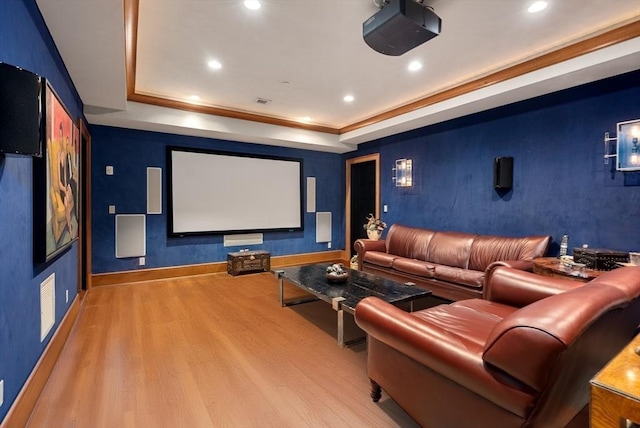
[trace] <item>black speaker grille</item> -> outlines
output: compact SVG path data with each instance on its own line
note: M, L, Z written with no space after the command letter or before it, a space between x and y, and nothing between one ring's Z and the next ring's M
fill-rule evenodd
M494 163L494 189L511 189L513 184L513 157L496 157Z

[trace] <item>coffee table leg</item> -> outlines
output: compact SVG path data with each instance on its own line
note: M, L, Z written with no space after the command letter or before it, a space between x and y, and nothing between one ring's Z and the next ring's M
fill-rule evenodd
M345 347L344 336L344 311L340 308L337 313L337 330L338 328L337 335L338 345L341 347Z
M284 287L283 282L284 284L284 279L280 276L278 277L279 289L279 296L280 306L283 307L285 306L284 301L284 295L283 297L284 290L283 292Z
M344 336L344 310L343 310L340 302L346 299L342 297L337 297L332 299L332 307L337 313L337 342L340 347L345 347Z

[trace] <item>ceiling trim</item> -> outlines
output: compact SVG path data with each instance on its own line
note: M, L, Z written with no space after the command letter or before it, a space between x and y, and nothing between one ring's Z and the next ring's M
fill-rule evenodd
M410 103L347 126L340 129L340 135L349 132L441 102L496 84L575 58L640 36L640 20L609 31L599 35L548 53L505 69L420 99Z
M126 78L127 98L136 93L135 92L136 71L137 65L136 59L137 57L138 20L139 0L124 0L124 17L125 39L125 56Z
M174 109L244 120L331 134L340 135L375 124L444 101L539 70L640 36L640 19L582 41L564 47L468 82L425 97L344 127L338 128L298 122L270 116L224 108L201 105L139 93L135 90L139 0L124 0L125 41L127 100L147 104Z
M195 104L154 96L137 93L133 93L128 96L128 101L132 101L147 104L181 110L212 115L263 123L280 126L303 129L312 131L338 135L340 133L338 129L330 127L312 124L304 124L294 121L266 116L254 113Z

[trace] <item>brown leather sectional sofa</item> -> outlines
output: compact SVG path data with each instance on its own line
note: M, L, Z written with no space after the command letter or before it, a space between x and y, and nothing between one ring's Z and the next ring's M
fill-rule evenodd
M450 300L457 300L482 297L485 271L493 262L519 269L531 271L533 258L544 256L551 242L551 236L532 236L520 238L476 235L467 233L438 231L394 224L389 229L385 240L376 241L361 239L354 242L354 248L357 252L359 269L374 274L401 282L412 282L432 291L433 295Z
M640 267L623 267L606 273L586 284L566 279L546 277L498 265L487 272L485 299L468 299L409 313L374 297L363 299L355 308L355 321L368 335L367 373L372 382L371 396L377 402L383 389L423 427L555 428L578 425L580 415L589 401L589 380L634 337L640 322Z

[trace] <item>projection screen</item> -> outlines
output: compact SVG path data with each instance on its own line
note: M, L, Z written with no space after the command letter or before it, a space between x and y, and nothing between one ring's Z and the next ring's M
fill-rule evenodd
M260 156L178 147L167 147L169 180L168 191L169 215L169 235L178 236L193 234L260 232L280 230L303 230L303 200L302 159Z

